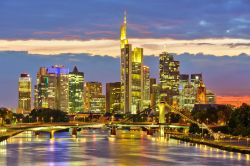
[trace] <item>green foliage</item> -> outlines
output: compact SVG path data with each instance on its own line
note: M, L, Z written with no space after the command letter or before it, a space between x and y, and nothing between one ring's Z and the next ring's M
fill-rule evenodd
M60 110L45 108L41 109L33 109L29 115L25 117L25 122L37 122L37 119L40 122L58 122L68 122L69 120L67 113Z
M202 131L197 124L192 123L189 128L189 133L195 134L198 133L198 134L202 132Z
M13 113L6 108L0 108L0 119L1 117L0 121L0 125L3 125L7 123L7 124L11 124L10 123L13 117Z
M230 133L234 135L250 136L250 106L244 103L238 108L234 110L236 111L233 112L228 125Z
M205 109L201 110L197 109L194 109L191 114L193 118L197 120L199 119L200 122L207 123L207 122L211 124L212 123L222 123L220 122L226 123L228 122L231 115L233 111L233 110L230 106L224 105L220 105L216 107L212 106L209 106Z

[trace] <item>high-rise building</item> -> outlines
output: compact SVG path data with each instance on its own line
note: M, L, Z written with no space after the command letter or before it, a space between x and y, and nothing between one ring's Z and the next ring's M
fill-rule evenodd
M179 74L180 76L179 69L179 61L175 61L173 55L170 54L166 52L164 52L160 54L159 66L160 72L160 100L164 101L171 105L173 105L174 102L179 93Z
M31 84L31 77L28 75L30 74L22 73L19 78L19 87L18 92L19 96L18 103L18 109L20 112L21 113L27 113L31 111L31 95L32 91Z
M39 72L37 74L37 83L35 87L35 108L45 108L58 109L63 111L68 112L69 87L68 80L69 69L65 68L61 65L56 65L45 69L47 68L40 68Z
M105 95L100 95L98 96L93 96L90 101L90 111L96 113L103 113L107 112L105 110L106 106L105 108L106 104L105 105L106 101Z
M143 68L142 70L143 64L143 49L141 48L134 48L133 52L132 50L132 45L127 43L129 42L128 41L126 33L126 26L127 22L126 17L126 13L125 13L123 25L122 23L121 28L120 38L121 54L121 109L122 109L124 113L130 113L134 114L141 109L142 101L142 80Z
M181 74L180 76L179 93L179 98L178 96L179 103L179 107L181 110L190 111L192 110L196 101L196 93L193 85L190 84L189 75L187 74Z
M117 113L121 113L121 83L119 82L115 82L111 83L107 83L106 86L106 112Z
M98 103L98 100L103 97L99 97L102 96L102 86L101 82L86 82L84 88L84 110L88 112L89 111L95 111L96 107L96 105L94 104L91 105L91 102ZM104 108L105 110L105 106L104 104ZM101 100L103 100L102 98ZM96 101L93 101L94 100Z
M47 68L43 67L41 67L37 73L36 86L35 84L34 93L34 107L38 109L45 108L49 108L48 101L48 90L49 84L47 72Z
M143 89L142 97L143 105L143 109L147 108L151 105L150 102L150 87L151 89L150 84L151 86L150 81L150 69L149 67L144 65L143 68L143 80L142 91Z
M131 105L131 109L130 109L132 114L136 114L138 112L142 109L143 85L143 49L141 48L134 48L132 55L132 73L131 92L132 101Z
M72 72L69 73L69 112L72 113L82 112L83 110L83 103L84 79L84 74L83 72L79 72L76 66L75 66Z

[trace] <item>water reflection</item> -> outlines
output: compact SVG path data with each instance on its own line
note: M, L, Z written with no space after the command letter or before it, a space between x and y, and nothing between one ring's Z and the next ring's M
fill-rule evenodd
M249 165L250 163L249 155L224 151L204 145L200 145L167 138L157 138L149 136L142 139L120 139L107 137L109 131L97 130L82 130L77 137L72 137L69 132L55 132L55 139L50 139L49 133L41 133L37 136L32 132L25 132L17 135L5 141L0 143L0 165L52 165L116 165L197 165Z

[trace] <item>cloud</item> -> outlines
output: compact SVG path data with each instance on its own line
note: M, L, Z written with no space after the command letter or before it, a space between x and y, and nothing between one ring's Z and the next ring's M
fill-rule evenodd
M143 3L139 0L116 1L110 0L105 1L101 0L74 0L74 3L64 0L60 0L60 2L54 2L50 0L44 0L40 2L35 2L31 0L22 1L18 0L0 1L0 25L1 29L0 34L0 38L5 39L48 39L63 39L65 35L79 35L81 40L110 38L114 39L118 38L120 25L122 22L124 9L126 9L128 14L128 30L133 38L161 38L188 39L217 38L241 38L250 39L250 32L249 11L250 3L246 0L237 0L233 1L225 0L218 1L204 0L194 0L190 1L186 0L177 0L173 1L159 0L153 2L149 0L145 0ZM105 31L115 32L116 35L107 36L107 33L100 33L97 35L84 35L86 32ZM32 32L57 32L59 31L63 33L60 35L56 34L38 35ZM73 31L76 29L81 29L81 31Z
M180 54L186 52L190 53L195 54L202 52L205 54L209 54L221 56L226 55L234 56L239 54L244 53L250 54L250 47L248 47L250 39L243 39L225 38L221 39L211 38L206 39L186 40L180 40L168 38L129 38L129 42L135 47L140 47L144 48L144 55L157 55L161 53L165 49L169 52ZM116 57L120 55L120 45L119 40L108 39L90 40L81 40L77 39L65 40L34 40L0 40L0 51L26 51L32 54L36 54L51 55L69 53L85 53L93 55L108 55ZM73 38L77 38L77 36L68 36Z

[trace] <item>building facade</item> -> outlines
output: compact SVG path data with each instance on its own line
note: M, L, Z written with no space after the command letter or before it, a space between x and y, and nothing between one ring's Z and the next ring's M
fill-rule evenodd
M169 105L173 105L176 99L179 94L179 75L180 77L179 68L179 61L175 61L173 55L170 54L166 52L164 52L160 54L159 59L160 80L160 100L167 102Z
M47 68L41 67L37 74L37 83L35 86L35 108L45 108L58 109L62 111L68 112L69 110L68 104L69 98L69 86L68 81L69 73L69 69L63 67L65 66L62 65L55 65Z
M79 72L76 66L75 66L72 72L69 73L69 112L72 113L83 112L84 104L83 106L83 101L84 83L84 74L83 72Z
M23 73L22 73L19 78L18 93L18 107L19 113L27 113L31 111L31 96L32 92L31 83L31 78L29 74Z
M143 109L150 107L151 103L150 105L150 84L151 86L150 81L150 69L149 67L144 65L143 68L143 80L142 89L143 91L142 95Z
M94 103L99 103L96 101L100 100L97 98L103 98L101 97L102 95L102 83L100 82L86 82L84 88L84 111L88 112L91 111L95 111L96 107L95 105L97 104L92 104L92 105L90 104L94 101L92 100L95 100ZM105 110L105 105L104 108Z
M114 82L112 83L107 83L106 86L106 112L117 113L122 113L121 110L121 83L119 82Z

